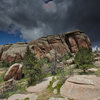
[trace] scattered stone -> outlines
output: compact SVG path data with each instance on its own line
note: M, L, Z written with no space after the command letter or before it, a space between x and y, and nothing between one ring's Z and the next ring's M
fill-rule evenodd
M56 94L57 94L57 89L54 89L53 93Z

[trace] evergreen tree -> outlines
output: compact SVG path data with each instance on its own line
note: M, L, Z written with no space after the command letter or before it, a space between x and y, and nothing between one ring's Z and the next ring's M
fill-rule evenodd
M82 69L85 74L86 70L92 66L93 56L92 55L92 51L90 49L82 47L83 48L80 48L78 53L76 54L75 59L76 66L80 69Z
M25 54L24 61L24 71L25 75L28 79L28 85L32 85L36 83L41 80L41 73L42 75L41 65L39 61L36 57L35 53L32 53L29 48L29 46L28 46Z

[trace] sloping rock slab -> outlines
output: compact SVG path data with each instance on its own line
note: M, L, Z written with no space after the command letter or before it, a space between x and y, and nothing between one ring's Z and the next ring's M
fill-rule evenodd
M13 95L7 99L10 100L24 100L25 98L29 98L29 100L36 100L37 99L37 95L35 94L14 94L16 95Z
M95 75L88 75L90 76L86 75L76 75L72 77L71 77L67 80L66 81L62 87L61 90L61 95L65 97L72 98L74 98L76 100L94 100L94 98L99 98L100 96L100 77L96 77Z
M45 78L41 83L34 85L36 86L31 86L27 88L27 92L34 93L40 93L46 90L49 84L52 79L52 77L47 77L49 78Z

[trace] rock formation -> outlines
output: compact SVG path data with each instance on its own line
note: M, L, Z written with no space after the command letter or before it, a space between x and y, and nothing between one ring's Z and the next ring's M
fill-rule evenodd
M2 46L0 46L0 57L2 61L5 61L6 60L10 62L20 59L23 59L24 58L24 54L26 50L26 47L29 46L32 52L35 52L38 59L39 58L44 57L49 59L50 61L53 57L51 56L54 55L54 51L55 51L60 55L61 53L61 55L69 52L73 52L74 53L78 51L79 47L82 47L91 48L91 43L88 37L85 33L78 30L76 31L70 32L64 33L66 34L54 35L48 35L50 36L40 38L36 40L32 41L28 43L22 43L10 44Z
M31 41L29 44L29 45L31 49L31 50L36 52L38 58L44 57L49 58L50 58L50 57L52 54L52 52L50 51L54 50L58 52L58 54L64 54L70 52L74 53L77 52L80 47L92 48L91 47L91 43L87 35L84 33L78 30L76 31L66 33L63 35L64 34L56 35L50 35L46 37L40 38L39 39L35 41Z
M18 63L16 63L12 65L6 73L4 79L5 80L7 81L8 80L12 78L14 78L16 80L20 80L22 77L22 71L23 65Z

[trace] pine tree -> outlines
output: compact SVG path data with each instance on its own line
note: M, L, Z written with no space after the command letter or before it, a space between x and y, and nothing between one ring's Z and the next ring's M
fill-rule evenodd
M40 64L38 59L36 57L35 53L32 53L29 48L29 46L28 46L25 54L24 61L24 71L25 75L28 79L28 85L32 85L36 83L41 80L41 75L42 73L41 68L41 64Z

